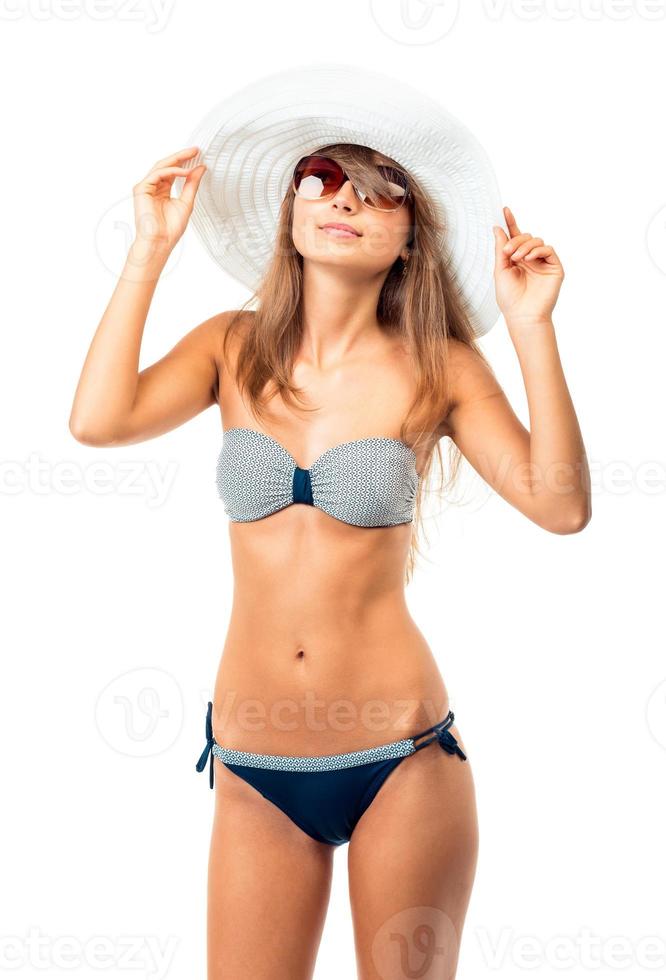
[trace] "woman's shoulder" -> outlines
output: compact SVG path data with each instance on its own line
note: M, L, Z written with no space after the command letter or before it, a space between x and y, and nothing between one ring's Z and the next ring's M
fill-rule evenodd
M242 309L234 309L221 312L212 318L213 329L218 346L227 338L234 347L245 337L253 322L255 311Z
M234 309L220 312L212 317L208 321L210 328L209 340L212 354L217 365L218 375L218 384L222 383L223 376L227 373L234 374L239 345L253 322L254 310Z
M451 397L451 407L501 392L501 387L487 358L473 346L455 338L449 338L447 354Z
M222 336L229 332L231 327L240 334L252 324L256 311L243 309L233 309L224 311L211 318L219 335Z

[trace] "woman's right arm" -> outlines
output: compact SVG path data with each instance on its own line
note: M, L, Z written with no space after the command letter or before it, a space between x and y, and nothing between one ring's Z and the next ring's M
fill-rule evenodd
M194 146L159 161L133 190L137 230L121 275L92 340L77 387L69 421L70 431L78 441L92 446L126 445L154 437L178 426L215 402L218 373L216 353L228 313L214 316L193 329L162 359L139 373L138 367L142 336L154 290L171 252L186 227L205 166L187 169L179 165L198 151ZM171 185L177 176L185 176L184 188L179 198L170 198Z

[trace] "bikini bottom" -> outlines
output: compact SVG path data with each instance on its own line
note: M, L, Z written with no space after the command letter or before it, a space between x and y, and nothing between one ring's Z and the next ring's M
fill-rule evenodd
M457 754L463 762L467 758L449 730L455 718L451 710L443 720L416 735L381 745L340 754L317 756L269 755L225 748L217 743L213 735L212 724L213 703L208 701L206 721L206 745L196 765L197 772L203 771L210 756L210 788L214 786L214 756L218 757L225 766L248 783L286 814L302 830L317 841L335 846L349 842L354 828L388 776L404 759L436 740L444 751L450 755ZM434 734L417 745L416 740L430 733Z

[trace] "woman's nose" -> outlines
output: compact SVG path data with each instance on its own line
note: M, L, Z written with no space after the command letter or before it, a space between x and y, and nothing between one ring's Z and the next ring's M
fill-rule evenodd
M332 203L338 204L345 207L354 207L359 203L350 181L347 177L341 186L333 197Z

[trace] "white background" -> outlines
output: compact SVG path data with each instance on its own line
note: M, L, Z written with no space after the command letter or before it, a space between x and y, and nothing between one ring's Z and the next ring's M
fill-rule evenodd
M26 3L1 3L2 193L2 599L0 913L1 970L18 977L204 978L206 870L214 796L193 766L204 745L204 718L225 633L232 588L226 522L213 482L221 434L217 407L163 437L118 450L82 447L67 430L72 398L88 345L116 282L132 233L131 188L159 158L189 144L191 130L218 100L257 76L286 67L335 61L387 71L437 97L475 131L494 163L503 198L523 228L555 245L567 275L554 318L559 348L593 472L593 519L580 535L559 536L543 531L495 495L467 466L468 501L428 526L431 548L407 593L411 611L437 656L474 769L481 833L479 864L457 974L463 979L666 977L665 858L666 667L663 636L664 454L664 291L666 268L666 158L663 121L665 5L573 0L513 4L375 1L214 3ZM196 324L247 299L247 291L218 271L189 227L156 290L145 333L140 367L156 361ZM355 977L344 846L336 852L334 885L315 980ZM481 342L518 415L530 427L521 373L503 319ZM158 719L136 698L144 687L159 695ZM89 940L104 940L111 954L94 962ZM159 968L150 944L158 943L165 958ZM39 957L27 938L42 937Z

